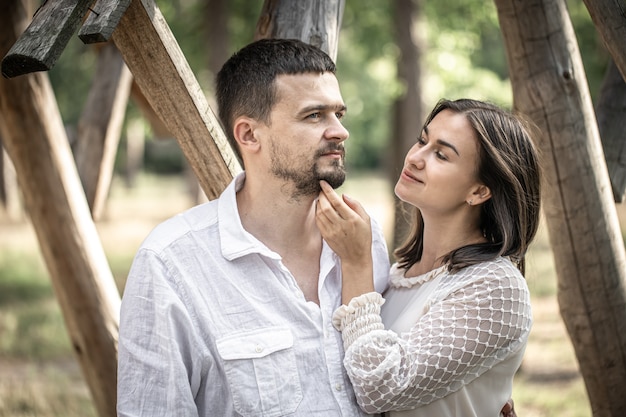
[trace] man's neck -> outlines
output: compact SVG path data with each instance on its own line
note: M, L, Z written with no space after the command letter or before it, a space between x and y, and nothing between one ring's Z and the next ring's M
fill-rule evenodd
M318 290L319 266L322 247L322 238L315 222L315 197L304 197L296 201L289 199L279 190L273 190L268 186L260 192L254 193L252 188L244 187L237 194L237 200L239 213L244 229L250 233L272 250L280 255L283 263L294 277L306 300L319 304Z

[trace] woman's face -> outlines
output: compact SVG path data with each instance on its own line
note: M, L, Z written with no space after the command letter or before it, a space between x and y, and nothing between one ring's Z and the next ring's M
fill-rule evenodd
M445 109L436 115L421 133L416 143L406 155L403 170L395 188L396 195L402 200L419 208L423 215L429 211L445 215L467 206L467 201L472 200L472 195L480 185L477 178L479 151L476 133L464 114Z

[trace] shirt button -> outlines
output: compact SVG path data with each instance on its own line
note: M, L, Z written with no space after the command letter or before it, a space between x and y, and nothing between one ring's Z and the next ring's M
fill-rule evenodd
M263 351L263 347L261 345L257 345L255 348L255 352L257 353L261 353Z
M336 384L335 385L335 390L337 391L341 391L342 389L342 385L338 383Z

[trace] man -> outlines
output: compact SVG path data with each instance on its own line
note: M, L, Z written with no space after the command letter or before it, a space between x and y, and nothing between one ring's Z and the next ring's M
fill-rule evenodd
M331 315L341 302L340 261L322 239L315 223L315 204L321 178L337 188L345 179L343 143L349 136L341 121L346 111L331 58L318 49L296 40L264 40L252 43L230 58L217 76L217 96L220 116L228 137L246 169L234 180L217 200L195 207L159 225L141 246L132 265L123 296L120 327L118 383L118 415L123 416L362 416L342 364L343 354L341 335L332 328ZM383 292L389 268L388 253L380 228L374 227L372 248L377 290Z

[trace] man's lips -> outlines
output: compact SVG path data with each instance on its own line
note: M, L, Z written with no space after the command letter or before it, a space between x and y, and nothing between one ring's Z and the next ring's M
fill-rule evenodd
M321 156L328 156L338 158L342 158L344 154L344 152L340 150L335 150L337 151L330 151L322 153Z

